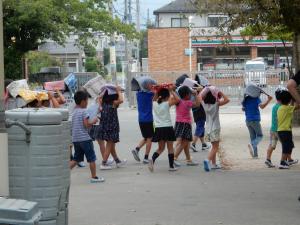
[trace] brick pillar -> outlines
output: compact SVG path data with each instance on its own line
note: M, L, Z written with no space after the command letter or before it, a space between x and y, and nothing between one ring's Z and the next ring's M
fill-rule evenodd
M251 59L254 59L258 57L258 52L257 47L251 47L251 53L250 51L251 57Z

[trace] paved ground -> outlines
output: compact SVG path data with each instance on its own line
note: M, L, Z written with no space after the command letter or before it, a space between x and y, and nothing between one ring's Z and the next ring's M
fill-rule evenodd
M244 124L244 119L239 107L231 107L223 109L221 117L223 139L222 148L226 153L226 159L234 165L230 170L207 173L203 171L202 166L190 168L185 166L175 173L168 172L167 153L158 159L155 171L152 175L146 167L133 161L130 151L140 137L136 120L136 111L120 109L121 135L121 143L117 146L121 157L129 159L127 167L110 171L99 171L99 175L104 176L107 181L103 184L90 184L88 179L89 173L87 168L72 170L72 184L70 198L70 225L198 225L212 225L216 224L233 225L300 225L300 203L296 200L300 192L300 166L295 166L291 171L281 171L277 169L265 169L263 162L268 141L269 117L270 109L267 109L263 115L263 123L265 138L261 145L259 160L253 160L249 158L246 146L248 142L248 134ZM193 153L193 159L201 162L206 157L207 152ZM296 146L300 146L300 129L294 129ZM277 164L280 154L280 147L273 157ZM300 158L299 151L295 148L295 157Z

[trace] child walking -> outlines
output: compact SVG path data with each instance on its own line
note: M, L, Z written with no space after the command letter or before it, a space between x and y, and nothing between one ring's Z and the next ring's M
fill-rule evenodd
M150 171L153 172L154 168L154 164L157 158L162 154L167 144L168 151L169 167L169 171L175 171L178 169L174 167L174 152L173 143L176 139L171 118L170 109L173 106L179 103L180 101L179 97L177 96L172 87L168 88L170 89L163 88L158 91L155 96L153 100L153 109L155 129L155 133L153 138L153 142L158 142L158 150L153 154L152 158L149 162L148 166Z
M207 117L206 124L206 137L207 141L211 142L212 148L208 155L207 159L205 159L203 163L205 171L209 172L213 169L222 169L216 162L216 155L219 149L220 137L221 130L219 114L219 108L229 103L228 97L217 89L217 88L213 86L209 86L202 91L200 95L202 100L202 104L205 111Z
M100 169L104 170L108 170L112 169L112 166L107 164L109 157L111 154L118 168L123 166L126 164L126 160L120 160L116 152L115 144L119 142L119 135L120 129L117 109L123 102L123 95L121 91L121 87L117 86L116 89L116 94L109 95L108 90L105 91L103 95L102 102L101 120L98 128L97 135L97 140L102 141L106 141L105 151L103 155L103 160Z
M258 144L262 141L263 135L260 120L261 122L261 117L259 108L262 109L266 108L267 105L271 102L272 98L271 96L267 95L267 99L263 104L262 102L260 98L261 97L253 97L246 95L242 104L243 108L244 113L245 111L246 120L246 124L249 132L250 138L250 144L248 144L249 151L252 158L258 158Z
M208 150L210 148L204 140L205 128L206 116L205 111L201 103L200 106L192 109L194 121L196 123L196 127L194 135L192 145L191 143L191 148L193 152L198 152L196 145L199 139L200 139L201 143L201 147L202 151Z
M284 90L282 89L277 89L275 92L275 97L277 102L276 102L272 108L271 126L270 133L270 143L267 151L267 155L266 159L265 164L268 168L274 168L275 166L272 162L271 158L274 150L275 150L279 139L277 131L278 127L277 113L279 108L281 105L281 95Z
M74 157L70 163L70 168L73 169L78 163L83 161L85 156L90 166L91 178L90 182L94 183L99 182L103 182L105 178L97 177L96 172L96 155L95 155L93 143L89 135L88 130L93 124L97 123L98 119L96 118L89 122L89 116L86 109L88 102L88 94L83 91L77 91L74 96L75 104L76 102L76 107L73 112L72 119L72 141L74 146L75 152Z
M281 94L281 105L278 110L277 112L278 124L278 133L279 139L282 145L282 157L280 163L279 169L289 169L290 166L298 163L298 160L292 160L291 156L294 146L292 130L292 123L293 115L294 111L299 109L300 105L291 105L292 99L292 98L291 94L287 91L283 91Z
M153 118L152 109L153 107L152 102L154 94L153 92L149 91L138 91L136 95L137 97L138 112L139 124L140 129L143 139L141 140L136 148L132 150L132 153L135 160L139 162L141 161L139 154L140 149L144 147L146 144L146 148L144 157L143 161L144 165L149 163L149 159L148 158L151 150L152 142L152 138L154 134Z
M179 87L178 93L181 98L179 102L176 106L176 115L175 134L177 141L176 150L174 158L175 160L174 162L176 166L180 166L180 164L177 160L183 149L186 156L187 166L196 166L199 164L192 161L189 150L190 148L190 143L193 139L192 134L192 127L191 123L192 123L191 109L194 107L199 107L200 103L200 99L197 96L197 92L193 92L190 88L186 86ZM195 100L194 102L190 99L192 94L195 95Z

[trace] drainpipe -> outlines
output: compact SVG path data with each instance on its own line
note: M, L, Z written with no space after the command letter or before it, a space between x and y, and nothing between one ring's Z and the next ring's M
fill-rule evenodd
M0 196L7 197L8 197L9 193L9 185L8 164L8 139L5 126L5 111L4 90L4 55L3 34L3 17L2 4L3 0L0 0L0 144L1 142L0 149L0 181L1 179L0 186Z

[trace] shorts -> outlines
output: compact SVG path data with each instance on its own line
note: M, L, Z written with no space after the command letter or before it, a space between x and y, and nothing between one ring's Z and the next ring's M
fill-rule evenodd
M141 133L144 139L153 138L154 134L154 129L153 122L140 122L139 124Z
M278 133L279 139L282 145L282 153L285 154L291 154L294 147L293 136L291 131L278 131Z
M84 161L84 156L86 157L87 161L87 162L91 163L96 161L96 157L92 140L88 140L90 141L76 142L74 142L74 148L75 152L74 155L73 160L77 162L81 162Z
M279 140L278 133L276 132L271 131L270 134L270 144L271 148L275 150L278 142Z
M195 135L197 137L203 138L205 133L205 120L200 120L196 122L196 127L194 136Z
M191 141L192 141L193 137L192 136L192 128L191 124L187 123L180 122L176 122L175 127L175 136L176 138L180 138L184 140Z
M213 132L207 133L206 132L205 138L206 142L216 142L220 141L221 137L220 132L221 134L221 130L219 129L215 130L211 131Z
M155 132L153 137L152 142L167 141L165 142L169 141L171 142L176 141L176 139L174 129L173 127L161 127L159 128L155 128Z

